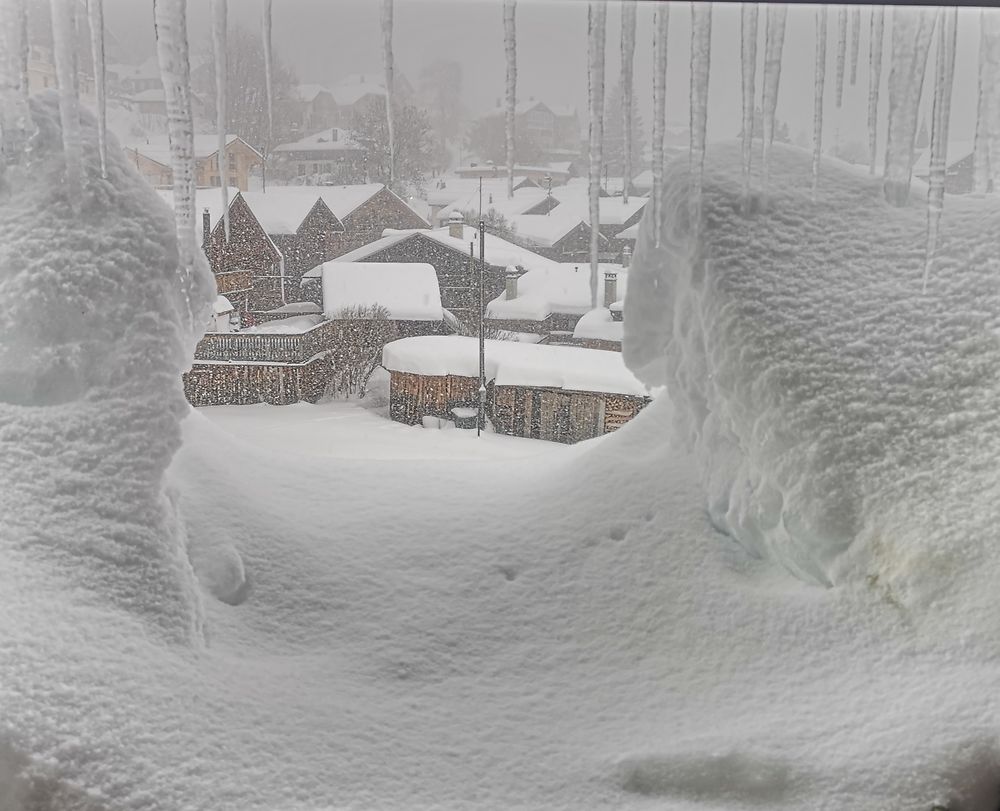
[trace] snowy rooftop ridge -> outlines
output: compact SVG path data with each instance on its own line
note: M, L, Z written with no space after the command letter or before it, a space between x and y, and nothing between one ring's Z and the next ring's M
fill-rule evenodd
M320 266L324 313L327 318L337 319L345 308L365 308L378 305L388 309L390 319L439 322L444 318L437 275L432 265L421 263L371 263L330 261Z
M515 386L533 386L577 391L647 396L648 390L625 366L620 353L601 350L510 341L486 340L486 377L498 385ZM478 340L474 338L461 336L422 336L402 339L385 345L382 365L389 370L431 376L452 375L479 378Z

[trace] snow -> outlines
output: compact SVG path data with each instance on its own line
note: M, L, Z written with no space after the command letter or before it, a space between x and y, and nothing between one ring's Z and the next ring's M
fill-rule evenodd
M507 341L486 340L486 379L506 386L537 386L587 392L598 392L645 396L649 392L625 366L619 353L602 350ZM476 338L457 336L421 336L401 339L387 344L383 351L383 366L388 370L431 376L453 375L479 378L478 342Z
M295 234L307 216L316 205L320 198L317 187L279 186L272 185L265 191L248 191L241 194L266 234L275 236Z
M582 263L552 263L551 267L530 270L519 278L516 298L507 300L504 293L486 305L487 316L494 319L519 319L542 321L551 313L574 314L583 314L591 309L589 266ZM616 272L619 297L627 288L627 274L618 263L599 263L599 271L602 287L605 273L610 270Z
M577 323L573 332L573 339L584 340L591 339L621 342L623 338L623 321L613 321L610 309L601 307L590 311L584 314Z
M526 211L544 202L547 196L546 189L528 186L515 190L513 197L508 199L505 186L501 191L494 182L491 189L484 180L482 198L482 210L484 214L492 210L509 219ZM470 211L479 212L480 196L477 178L472 185L465 188L462 193L455 196L436 214L437 222L446 223L453 212L463 213Z
M123 142L122 146L166 166L170 166L170 147L168 135L149 135L141 138L134 138ZM219 138L217 134L195 134L193 138L194 150L194 158L200 160L208 158L217 153L219 146ZM227 148L240 138L233 134L226 134L226 141Z
M948 166L952 166L956 163L972 155L974 151L974 139L949 139L947 143L947 160ZM930 174L930 165L931 151L928 147L919 154L913 164L913 175L926 180Z
M223 216L223 208L218 187L196 189L194 197L195 215L195 228L200 243L202 235L202 218L205 210L209 210L210 228L214 229ZM168 205L173 207L174 201L173 191L168 189L157 189L156 194ZM241 194L236 187L228 187L230 208L236 197Z
M234 308L229 299L221 295L217 295L213 307L213 312L217 315L233 312L235 308Z
M293 142L282 144L274 148L273 152L296 152L300 151L319 152L334 152L348 150L360 150L360 145L351 139L349 131L344 129L334 127L328 128Z
M551 248L580 225L587 226L587 221L575 212L561 212L561 205L548 214L534 215L520 215L509 217L518 239L539 247Z
M271 320L255 326L243 328L240 332L246 334L275 334L284 335L299 334L307 332L322 323L323 319L319 314L304 314Z
M379 305L389 310L389 318L396 320L429 321L438 322L444 320L437 274L432 265L420 263L371 263L330 261L324 264L321 270L324 312L327 318L337 318L344 308L368 307Z

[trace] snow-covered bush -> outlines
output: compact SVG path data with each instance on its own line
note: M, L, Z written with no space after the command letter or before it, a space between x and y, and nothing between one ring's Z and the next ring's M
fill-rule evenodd
M949 554L952 559L995 536L998 498L996 461L1000 456L1000 341L1000 260L995 249L1000 232L1000 201L993 198L950 201L943 224L941 248L926 295L921 292L927 214L916 192L910 207L892 208L884 200L880 182L836 163L824 166L816 202L809 197L809 158L803 150L775 145L767 206L756 201L749 216L741 215L739 151L725 144L710 153L705 179L703 215L696 229L691 218L686 160L672 167L665 184L658 244L649 206L630 274L623 349L628 365L649 385L665 385L676 408L677 435L696 449L711 520L752 552L773 559L805 579L833 584L856 572L907 589Z
M82 199L69 200L56 94L48 93L31 98L31 113L38 129L26 161L8 168L0 200L0 296L0 458L0 500L4 517L0 540L5 569L16 572L26 560L43 561L54 581L64 580L136 613L174 639L190 640L199 636L200 612L178 508L163 492L163 475L181 441L179 423L188 410L179 375L188 367L215 289L201 252L189 290L182 287L173 217L168 207L126 161L116 142L108 150L108 180L101 180L95 119L86 111L81 114L84 178ZM4 585L8 608L19 599Z

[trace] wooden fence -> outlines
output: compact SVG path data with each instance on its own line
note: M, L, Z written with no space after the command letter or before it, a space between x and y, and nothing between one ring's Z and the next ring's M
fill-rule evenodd
M337 322L325 321L305 332L292 334L254 333L207 333L198 344L195 353L195 360L230 361L234 362L249 361L269 361L279 363L304 363L318 354L332 348L338 331Z

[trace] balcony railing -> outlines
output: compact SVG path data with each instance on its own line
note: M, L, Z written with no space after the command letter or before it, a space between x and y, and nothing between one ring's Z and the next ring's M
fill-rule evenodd
M302 363L333 347L337 326L335 322L325 321L305 332L290 334L258 333L208 333L198 343L195 353L195 360L246 362Z

